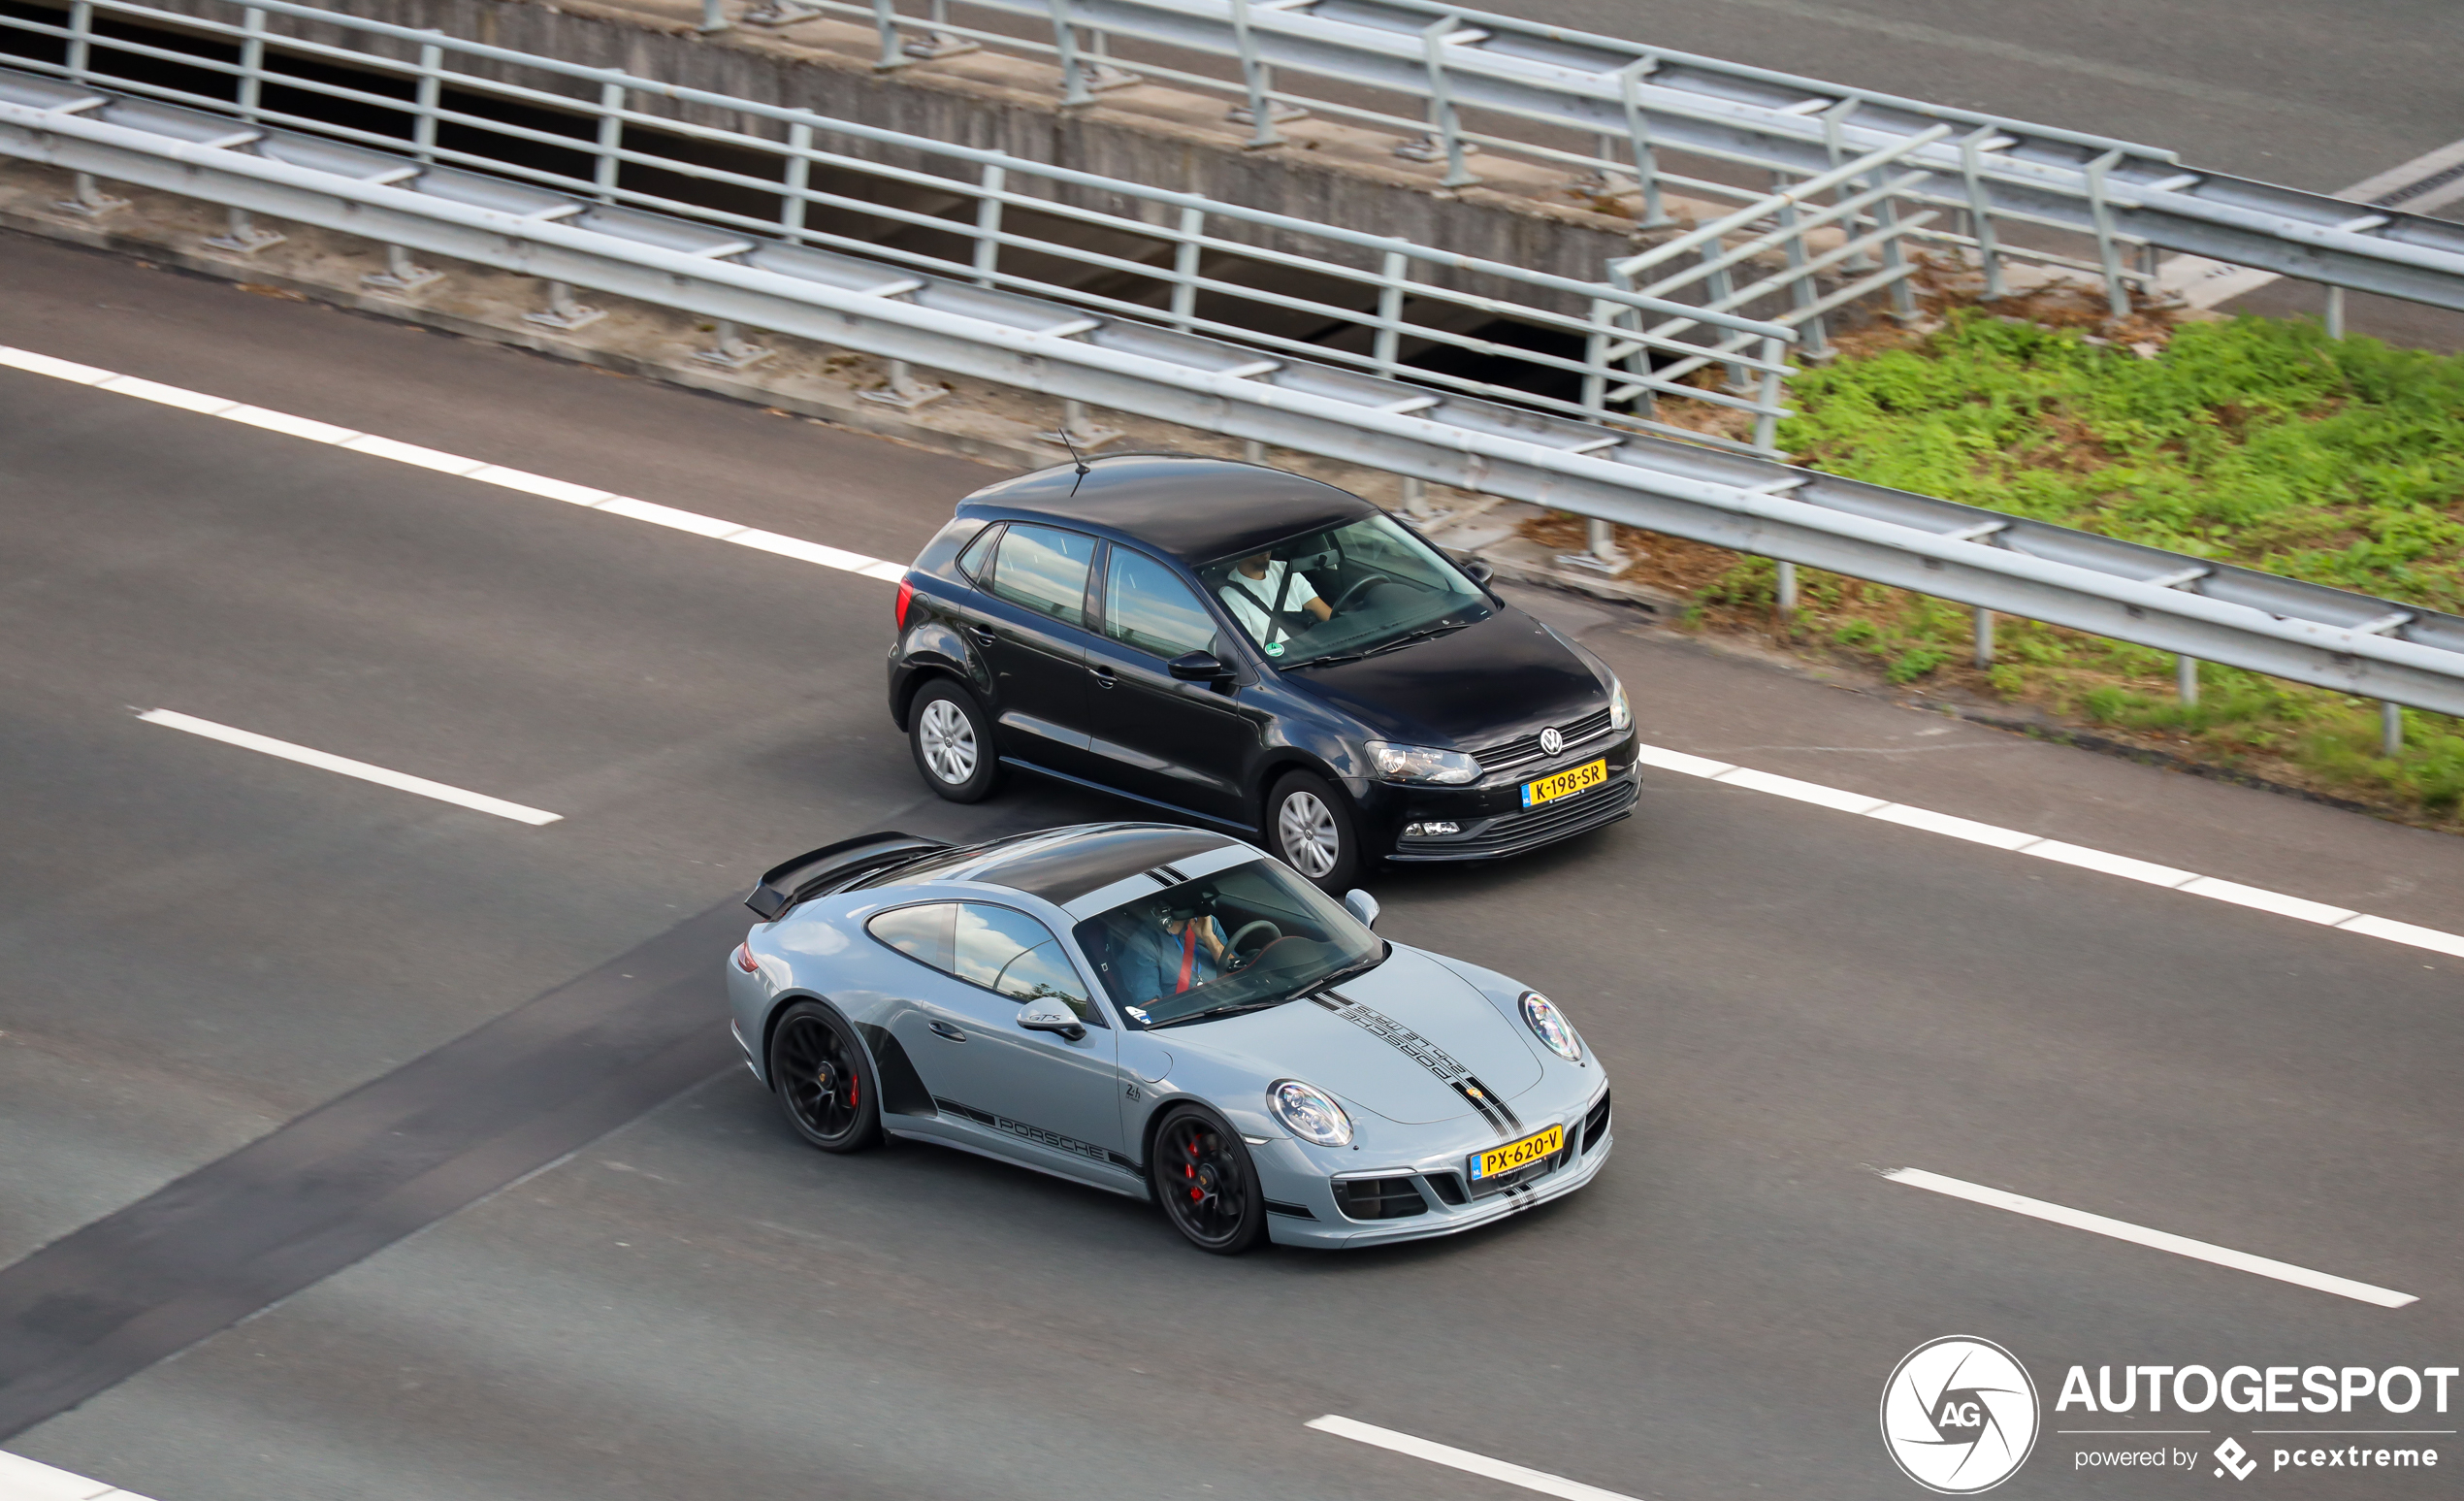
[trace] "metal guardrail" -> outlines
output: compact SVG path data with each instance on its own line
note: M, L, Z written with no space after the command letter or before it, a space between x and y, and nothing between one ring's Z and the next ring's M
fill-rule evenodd
M1940 179L1924 200L1960 217L1923 237L1977 258L1995 296L2007 256L2087 270L2104 280L2116 315L2126 312L2129 287L2154 288L2156 247L2451 309L2464 309L2464 225L2185 166L2170 150L1847 86L1428 0L906 0L926 14L902 13L896 0L761 0L739 19L773 26L827 16L874 28L885 70L985 46L1058 62L1065 105L1145 77L1229 95L1258 148L1281 144L1279 121L1309 112L1399 133L1402 153L1445 161L1447 186L1477 181L1466 155L1484 148L1637 183L1641 224L1664 224L1663 185L1719 200L1749 194L1731 181L1669 172L1661 155L1677 152L1788 179L1811 176L1940 124L1952 135L1906 159ZM1117 64L1112 44L1127 39L1220 57L1227 78L1138 58L1132 75ZM2008 224L2084 235L2096 247L2093 261L2009 241ZM954 20L953 11L1033 20L1053 41ZM1364 87L1407 101L1410 116L1362 102ZM1476 130L1464 122L1467 110L1518 128ZM720 0L705 0L706 28L727 26ZM1597 144L1590 151L1545 139L1565 132Z
M1252 347L946 277L891 277L882 261L763 240L340 143L0 70L0 153L324 228L1038 392L1721 545L2392 702L2464 715L2464 619L1730 453L1464 397L1312 360L1261 361Z

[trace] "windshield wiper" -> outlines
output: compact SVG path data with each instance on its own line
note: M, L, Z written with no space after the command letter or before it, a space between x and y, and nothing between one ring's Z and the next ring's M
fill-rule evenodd
M1149 1024L1148 1030L1159 1029L1204 1019L1270 1008L1286 1002L1293 997L1286 996L1269 999L1224 1003L1162 1021Z
M1372 656L1398 649L1420 640L1431 638L1463 629L1467 623L1441 624L1409 633L1366 651L1361 655Z

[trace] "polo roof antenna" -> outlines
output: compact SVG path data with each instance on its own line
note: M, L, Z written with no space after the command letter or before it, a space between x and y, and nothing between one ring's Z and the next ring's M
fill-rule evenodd
M1079 485L1090 471L1090 467L1075 445L1068 430L1068 422L1066 417L1054 434L1069 453L1075 467L1077 478L1074 482L1071 494L1074 496Z

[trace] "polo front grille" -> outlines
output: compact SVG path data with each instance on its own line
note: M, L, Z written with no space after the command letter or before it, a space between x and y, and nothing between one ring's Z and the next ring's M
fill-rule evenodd
M1348 1219L1367 1221L1406 1218L1425 1214L1429 1208L1410 1175L1342 1181L1334 1186L1337 1205Z
M1548 759L1540 745L1539 734L1535 733L1471 753L1486 772L1504 770ZM1605 708L1557 728L1563 738L1561 753L1590 742L1608 733L1610 721L1610 710Z
M1639 789L1633 777L1618 773L1608 784L1522 812L1506 815L1491 822L1474 837L1407 848L1407 856L1460 858L1511 851L1571 834L1623 815L1638 800Z

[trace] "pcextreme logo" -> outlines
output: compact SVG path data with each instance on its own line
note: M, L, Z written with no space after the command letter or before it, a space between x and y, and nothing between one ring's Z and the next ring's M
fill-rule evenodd
M1887 1382L1881 1405L1881 1428L1895 1462L1916 1483L1938 1493L1964 1495L1990 1490L2018 1471L2035 1446L2039 1425L2039 1403L2033 1382L2015 1355L1989 1340L1948 1335L1922 1345L1903 1357Z

